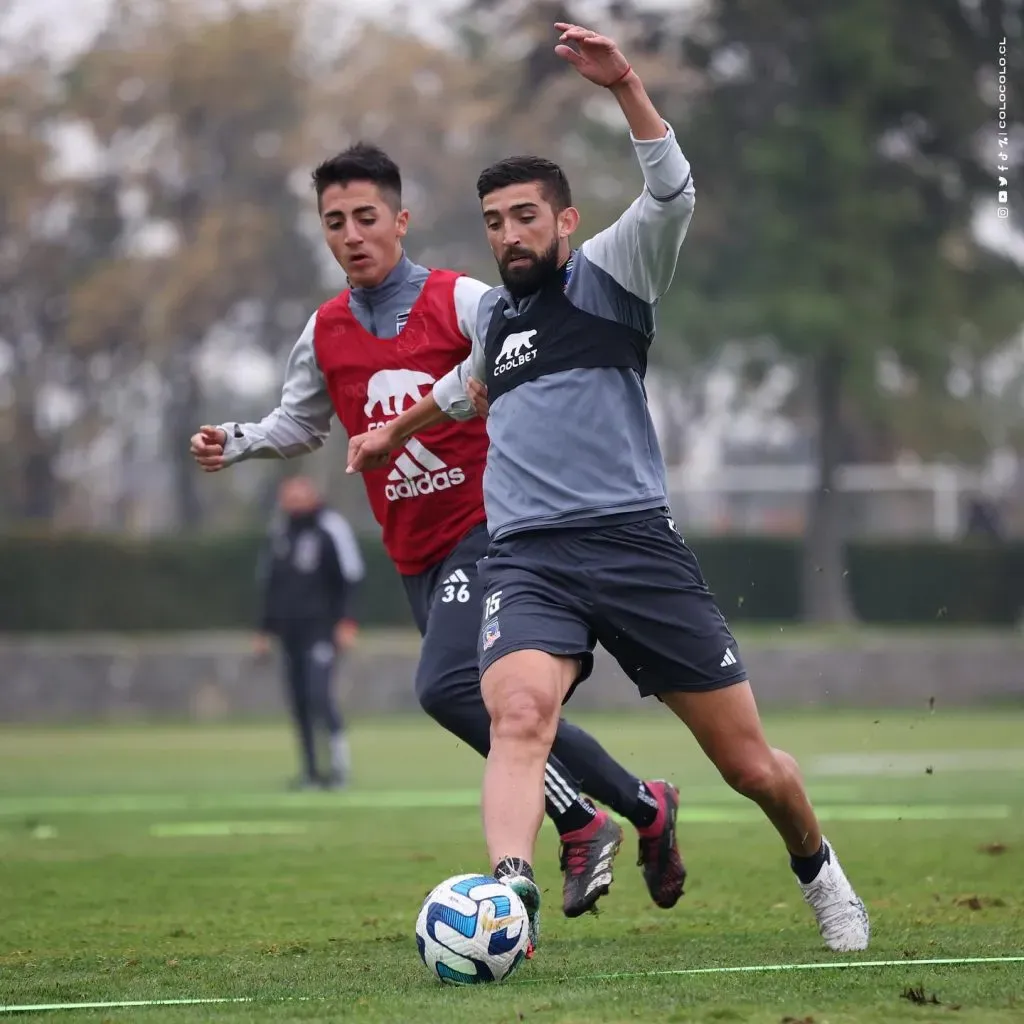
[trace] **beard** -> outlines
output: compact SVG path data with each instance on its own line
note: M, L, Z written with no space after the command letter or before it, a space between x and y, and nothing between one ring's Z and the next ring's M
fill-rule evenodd
M557 280L560 271L558 250L559 246L557 237L546 250L538 254L525 249L514 249L507 252L499 263L499 272L504 285L514 300L519 300L538 291ZM527 261L510 268L509 263L516 258L525 258Z

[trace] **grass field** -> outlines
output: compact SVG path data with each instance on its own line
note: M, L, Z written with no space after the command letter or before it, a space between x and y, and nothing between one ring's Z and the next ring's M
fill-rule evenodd
M243 999L247 1002L21 1013L11 1020L216 1021L574 1022L642 1021L848 1024L957 1021L984 1024L1024 1021L1024 964L910 965L916 959L1024 956L1024 707L984 713L799 713L769 718L771 739L799 756L830 836L872 914L873 942L867 954L836 958L823 948L772 830L718 780L688 736L667 716L581 718L612 750L641 774L670 777L683 789L681 838L691 875L685 899L670 913L651 906L633 861L632 837L617 862L617 882L598 915L571 922L561 918L556 836L546 828L537 861L548 908L539 956L502 986L450 990L433 983L416 957L411 926L425 891L447 875L486 868L477 805L482 762L424 719L361 720L353 726L356 784L344 794L287 794L281 784L294 771L291 737L284 725L0 729L0 1007L58 1003L199 998ZM713 974L648 974L692 969L834 962L899 960L897 967ZM938 1001L919 1005L904 995L910 989Z

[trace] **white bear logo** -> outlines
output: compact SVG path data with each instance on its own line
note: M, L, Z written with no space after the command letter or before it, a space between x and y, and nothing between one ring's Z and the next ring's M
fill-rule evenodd
M373 417L375 409L379 406L381 416L399 415L403 412L407 399L414 403L421 398L420 387L434 383L434 379L429 373L405 369L387 369L376 372L370 379L367 386L367 401L363 410L367 417Z
M497 357L496 363L517 357L525 350L532 350L533 346L530 339L538 333L535 329L530 331L515 333L510 335L505 339Z

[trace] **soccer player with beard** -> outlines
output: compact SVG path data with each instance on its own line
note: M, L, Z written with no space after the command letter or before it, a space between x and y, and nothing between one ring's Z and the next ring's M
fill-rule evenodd
M400 170L381 150L360 144L319 165L313 176L324 238L351 286L319 308L307 324L288 361L280 406L259 422L203 426L191 440L192 454L209 473L250 458L292 458L320 448L336 415L351 437L370 430L382 433L423 390L457 366L480 340L477 316L481 297L492 291L488 285L448 270L431 270L413 263L402 251L409 215L402 207ZM485 757L490 747L491 723L481 695L476 643L482 601L477 566L488 546L481 484L488 443L484 421L462 426L442 417L443 423L405 440L395 460L364 477L367 495L388 552L399 571L423 642L414 686L422 707L442 726ZM664 781L643 782L621 767L587 732L561 720L542 782L547 811L560 833L564 913L573 918L592 908L612 883L612 862L624 834L618 823L580 794L586 792L632 822L638 831L641 868L655 904L668 909L682 896L685 873L674 834L678 799L676 788Z
M494 874L516 889L534 917L541 901L531 864L543 812L544 761L555 733L560 707L591 671L596 640L612 654L643 696L654 695L685 723L728 783L760 806L784 841L793 869L827 946L836 951L864 950L869 940L869 918L822 833L793 757L768 745L735 640L669 513L664 463L648 410L643 382L654 332L656 303L669 286L695 203L689 163L615 42L579 26L557 24L562 34L555 51L588 80L612 91L628 123L646 187L618 221L573 251L569 241L579 222L565 175L557 165L538 157L509 158L483 171L477 183L484 223L505 286L481 297L478 339L464 364L435 384L432 393L379 431L350 440L349 471L378 466L402 440L445 419L475 416L468 388L486 388L489 447L483 490L491 543L480 570L485 592L479 644L482 688L493 725L483 792L485 832Z

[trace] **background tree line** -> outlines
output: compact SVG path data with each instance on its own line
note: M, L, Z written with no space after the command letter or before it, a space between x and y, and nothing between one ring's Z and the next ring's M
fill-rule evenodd
M473 184L482 165L515 151L541 151L566 165L585 219L580 237L606 224L637 193L638 174L614 104L562 69L552 52L552 21L583 18L572 1L468 0L444 45L405 32L400 25L325 28L305 5L275 0L260 5L117 1L95 39L70 61L58 61L40 38L6 36L0 42L0 512L6 523L138 528L141 497L161 488L170 528L238 525L266 476L233 474L203 482L188 463L185 439L201 420L258 414L266 402L234 390L231 379L264 354L279 366L312 308L344 283L322 253L307 172L317 160L361 137L379 142L402 164L414 219L409 252L422 261L495 277L480 227ZM978 461L996 445L1020 444L1024 387L1019 360L993 381L985 376L994 353L1010 350L1024 320L1021 264L977 240L978 217L994 218L997 45L1006 36L1013 161L1009 209L1021 229L1022 0L846 0L841 4L807 4L798 0L718 0L663 13L621 0L603 5L597 24L622 42L693 162L699 205L672 290L661 305L657 360L687 382L727 343L756 344L745 386L785 360L800 375L789 412L813 438L819 485L812 494L804 571L804 604L822 618L848 615L834 477L841 462L889 458L901 450Z

